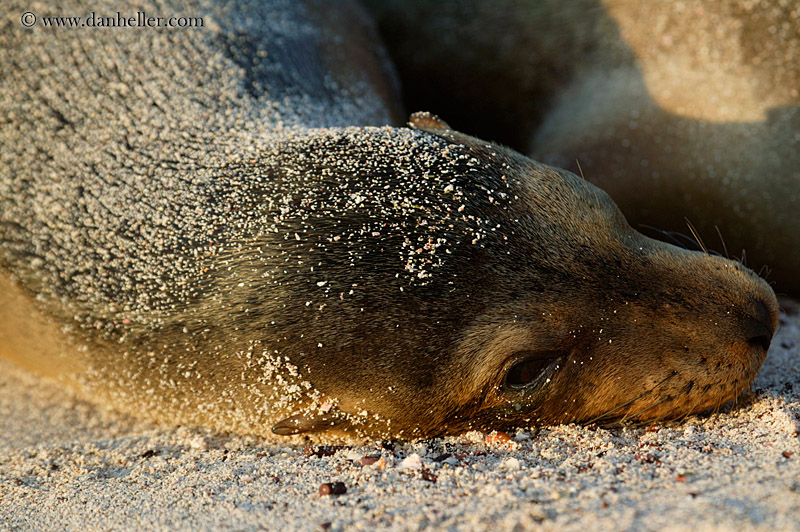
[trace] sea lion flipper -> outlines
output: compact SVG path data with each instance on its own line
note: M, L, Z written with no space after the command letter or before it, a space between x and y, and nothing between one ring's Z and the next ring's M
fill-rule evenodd
M317 433L325 432L335 429L341 429L350 424L349 420L340 412L332 412L323 414L298 414L287 418L275 424L271 429L274 434L286 436L312 432Z
M409 116L409 126L434 134L439 134L453 131L451 127L444 121L437 116L429 112L415 112Z

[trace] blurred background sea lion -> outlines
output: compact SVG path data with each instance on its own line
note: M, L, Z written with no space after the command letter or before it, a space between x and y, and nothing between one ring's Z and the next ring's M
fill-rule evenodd
M800 294L800 4L795 2L738 0L669 2L641 0L506 0L483 2L476 0L446 0L435 3L411 0L368 1L400 74L408 107L434 109L458 129L513 146L539 160L579 172L609 193L632 224L652 236L696 247L687 218L710 249L741 259L768 278L778 293ZM681 233L666 236L656 230Z

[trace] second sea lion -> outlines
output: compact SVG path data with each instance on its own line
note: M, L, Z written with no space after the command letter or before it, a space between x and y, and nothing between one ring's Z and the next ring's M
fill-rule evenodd
M740 263L651 240L632 229L607 194L573 174L540 164L509 149L456 132L432 115L416 114L407 127L365 127L392 121L391 72L384 74L376 39L368 71L351 70L340 79L339 53L364 47L330 48L327 43L370 38L369 25L331 37L337 26L319 35L322 3L272 2L146 2L146 11L202 15L205 29L188 32L117 30L91 34L21 27L14 16L3 21L0 89L0 268L0 354L125 410L159 419L267 435L336 431L414 437L540 423L662 419L714 408L737 396L758 373L777 323L777 303L770 286ZM77 11L77 4L62 1L60 12ZM113 12L109 2L95 8Z
M641 0L502 0L490 3L473 0L445 0L435 3L413 0L368 1L379 18L383 34L400 72L409 104L437 110L464 131L507 143L536 159L577 172L607 191L635 227L649 226L676 234L684 245L695 246L686 218L710 247L762 268L780 293L800 294L800 227L797 214L800 203L800 13L793 2L739 0L672 2ZM643 228L646 233L664 239L671 237Z

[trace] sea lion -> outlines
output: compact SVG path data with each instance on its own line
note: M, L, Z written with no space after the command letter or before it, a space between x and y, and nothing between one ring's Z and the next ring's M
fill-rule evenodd
M781 292L800 295L800 227L796 213L800 204L800 17L795 3L744 0L669 2L642 0L502 0L498 2L450 0L434 3L412 0L368 1L379 17L383 34L401 75L409 105L436 109L462 130L510 144L538 160L578 172L608 192L634 226L661 239L676 237L690 247L696 245L687 218L707 245L722 253L743 257L757 269L768 265L768 279ZM689 236L663 235L645 226Z
M606 193L569 172L540 164L511 150L457 132L431 114L414 114L410 127L366 127L393 122L391 69L381 60L380 45L357 8L333 18L327 2L276 2L144 2L138 9L160 16L203 17L202 29L93 30L24 28L17 19L27 6L14 2L0 29L0 141L3 145L0 189L0 353L14 361L63 380L95 398L139 415L263 435L331 432L416 437L535 423L661 419L714 408L738 395L758 373L777 323L777 303L770 286L740 263L651 240L632 229ZM80 13L76 3L64 1L53 13ZM100 2L95 16L116 12L111 3Z

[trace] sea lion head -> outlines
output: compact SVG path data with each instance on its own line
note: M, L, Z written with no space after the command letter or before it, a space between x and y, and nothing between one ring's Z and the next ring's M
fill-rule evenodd
M438 202L435 209L429 209L425 225L441 227L441 239L418 237L420 218L410 225L402 252L410 260L403 274L424 282L393 286L401 275L385 275L388 285L372 285L373 295L360 301L361 315L341 301L337 324L339 337L348 339L333 348L341 359L306 357L299 366L310 368L309 379L338 400L343 412L362 409L388 420L394 434L419 436L526 425L571 422L645 421L672 418L712 409L738 396L752 382L764 359L777 322L778 304L769 285L738 262L653 240L632 229L607 194L574 174L538 163L508 149L455 132L434 116L412 115L412 126L441 143L438 148L464 161L446 181L437 177L435 160L428 172L429 200ZM314 418L279 423L274 431L285 434L341 424ZM378 272L397 258L389 238L369 266ZM437 268L413 263L412 259L442 256ZM372 311L364 312L364 301L372 301ZM361 272L362 284L372 282Z
M507 282L498 284L498 304L466 327L452 359L453 387L472 399L448 421L448 427L492 427L529 423L643 421L672 418L717 407L739 395L751 383L762 364L777 323L778 305L769 284L738 262L706 253L691 251L649 238L631 228L608 194L572 174L528 160L526 173L517 182L528 214L520 220L527 242L517 256L520 267L505 273ZM421 121L423 129L464 141L464 137L446 130L444 124Z

